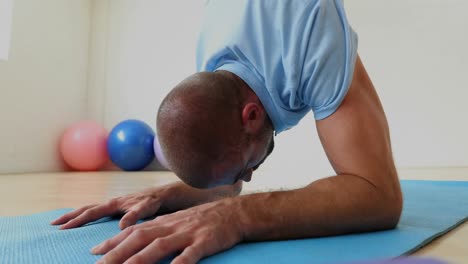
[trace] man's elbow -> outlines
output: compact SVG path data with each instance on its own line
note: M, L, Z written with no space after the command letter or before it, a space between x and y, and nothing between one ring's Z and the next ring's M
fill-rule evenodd
M401 197L396 199L399 199L394 201L388 206L389 208L389 212L387 217L388 221L388 229L394 229L398 225L402 211L402 206L403 208Z
M402 213L403 205L403 196L400 188L398 184L398 188L385 193L380 206L380 210L383 216L382 223L384 223L383 229L395 229L398 224Z

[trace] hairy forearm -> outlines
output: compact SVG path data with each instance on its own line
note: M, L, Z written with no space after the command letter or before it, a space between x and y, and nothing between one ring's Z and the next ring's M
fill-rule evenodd
M248 241L301 238L333 235L357 232L371 231L394 228L398 221L401 211L401 196L400 189L394 190L383 190L360 177L352 175L340 175L319 180L304 188L295 190L255 194L237 197L232 199L234 207L239 211L241 222L241 228L244 240Z
M242 182L240 181L235 184L236 185L222 186L210 189L200 189L194 188L182 182L178 182L174 183L161 187L160 191L164 197L163 207L168 211L176 211L184 209L201 204L214 201L225 198L230 197L237 196L241 192L242 186Z

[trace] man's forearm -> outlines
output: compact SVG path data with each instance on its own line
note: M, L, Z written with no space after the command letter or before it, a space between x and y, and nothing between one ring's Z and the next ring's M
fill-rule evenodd
M229 197L237 196L241 192L242 186L242 181L238 181L235 185L223 186L218 187L210 189L199 189L191 187L186 184L182 182L178 182L167 185L162 187L161 192L164 197L163 207L168 211L175 211L188 208L194 206L205 203L210 202Z
M400 189L394 190L382 190L360 177L352 175L340 175L319 180L303 188L296 190L254 194L232 198L234 208L239 211L241 228L244 240L250 241L261 240L288 239L323 236L387 229L394 228L398 222L401 212L401 196Z

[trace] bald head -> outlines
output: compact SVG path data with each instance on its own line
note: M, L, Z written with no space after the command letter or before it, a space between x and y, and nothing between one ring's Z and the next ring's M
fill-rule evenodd
M229 152L235 152L244 139L241 116L243 98L242 87L245 83L228 73L218 72L212 73L205 72L194 74L181 82L166 96L159 109L157 117L157 130L162 150L170 168L174 172L186 183L195 187L209 187L209 182L213 180L213 164L220 161Z

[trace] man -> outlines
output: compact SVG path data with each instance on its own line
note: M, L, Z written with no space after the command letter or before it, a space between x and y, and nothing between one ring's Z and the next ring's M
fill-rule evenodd
M122 232L93 249L94 254L106 254L99 262L120 263L154 263L171 254L181 252L172 263L194 263L204 257L229 248L242 241L289 239L371 231L394 228L397 224L402 210L402 196L392 155L387 121L376 92L357 53L357 37L347 22L341 0L277 1L220 0L209 2L198 49L197 62L200 71L178 84L164 100L158 112L157 125L159 140L170 168L183 181L115 199L103 204L86 206L56 219L52 224L62 224L62 229L73 228L108 215L124 214L120 222ZM249 181L254 170L259 167L273 149L273 133L280 133L295 125L311 109L314 113L320 140L336 173L334 176L315 181L301 189L238 196L243 181ZM138 220L160 212L171 212L142 224L134 225Z

